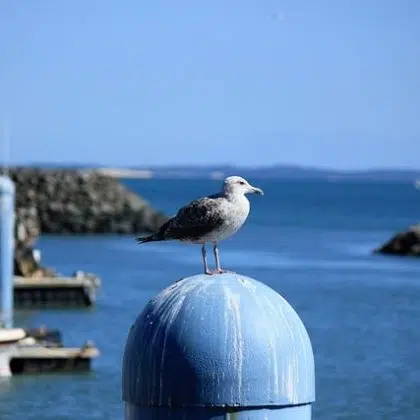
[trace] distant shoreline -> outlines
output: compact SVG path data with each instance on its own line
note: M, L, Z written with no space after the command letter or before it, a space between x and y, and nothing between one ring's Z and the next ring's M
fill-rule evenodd
M152 171L146 170L141 170L121 168L100 168L96 169L91 169L86 171L91 172L95 172L100 174L106 176L118 179L124 178L127 179L151 179L153 174Z
M313 180L330 182L351 181L366 181L401 182L412 183L414 187L420 188L420 173L389 173L380 171L364 172L330 173L322 171L303 170L292 171L285 173L268 171L260 169L238 168L233 168L225 171L219 170L215 171L202 169L201 170L185 168L173 169L160 168L148 169L112 168L94 168L87 170L118 179L200 179L221 180L230 175L237 174L247 177L254 178L289 181L297 180Z
M253 179L292 180L322 180L330 182L345 181L386 181L407 182L420 186L420 169L378 169L356 170L338 170L306 167L295 165L277 165L256 167L225 165L184 165L159 165L155 165L140 167L117 167L92 164L81 165L73 164L33 163L18 166L45 169L71 169L86 172L95 172L112 178L121 179L207 179L220 180L229 175L239 175Z

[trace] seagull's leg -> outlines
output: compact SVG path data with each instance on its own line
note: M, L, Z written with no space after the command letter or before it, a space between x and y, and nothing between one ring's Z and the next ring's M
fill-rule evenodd
M213 252L215 260L216 266L216 272L217 272L221 273L222 271L220 263L219 253L218 249L218 245L217 242L214 242L213 247Z
M216 265L216 269L215 272L218 273L233 273L232 271L224 270L221 268L219 254L218 246L217 242L214 242L213 247L213 251Z
M203 262L204 268L204 274L210 275L213 274L209 269L208 267L207 258L207 254L205 244L206 243L202 244L202 248L201 250Z

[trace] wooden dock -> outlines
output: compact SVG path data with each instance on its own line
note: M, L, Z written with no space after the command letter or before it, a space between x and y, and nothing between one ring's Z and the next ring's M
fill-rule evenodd
M14 307L17 309L59 308L78 307L89 307L95 304L97 291L101 284L100 279L92 275L83 274L72 277L29 278L14 276Z
M91 344L88 344L79 348L52 347L38 346L35 344L30 344L26 345L20 344L14 351L10 361L10 369L13 375L19 374L42 373L73 372L83 372L91 370L91 363L93 359L99 356L99 350Z
M85 372L91 369L92 360L99 356L99 350L94 346L93 342L89 341L82 346L74 348L68 348L64 347L61 338L61 333L57 330L51 330L45 327L28 329L18 328L0 328L0 377L9 376L16 374L71 372Z

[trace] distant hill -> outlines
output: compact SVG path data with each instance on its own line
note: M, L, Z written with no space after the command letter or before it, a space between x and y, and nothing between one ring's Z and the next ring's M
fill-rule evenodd
M217 166L157 166L141 167L153 172L153 178L172 178L176 177L191 178L221 178L228 175L236 174L251 178L270 179L323 180L357 180L388 181L398 181L413 182L420 179L420 170L377 169L358 171L351 171L329 170L321 168L315 168L290 165L279 165L260 167L245 167L225 165Z
M185 165L152 166L119 167L124 170L145 170L153 172L153 178L213 178L218 179L231 174L239 174L245 177L253 178L301 180L357 180L390 181L413 182L420 179L420 170L379 169L347 171L337 170L331 170L313 167L306 167L295 165L286 165L278 164L278 165L255 167L224 165L208 165L204 166L198 165ZM59 164L43 162L37 162L23 165L24 166L47 168L55 169L59 168L74 169L84 169L107 168L112 166L107 165L91 164Z

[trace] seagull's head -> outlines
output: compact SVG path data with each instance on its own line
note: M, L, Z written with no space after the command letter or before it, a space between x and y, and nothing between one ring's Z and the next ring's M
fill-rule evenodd
M264 195L263 191L259 188L254 187L250 185L248 181L243 178L239 176L230 176L225 179L223 185L223 189L225 193L230 194L238 194L243 195L247 194L254 193L261 195Z

